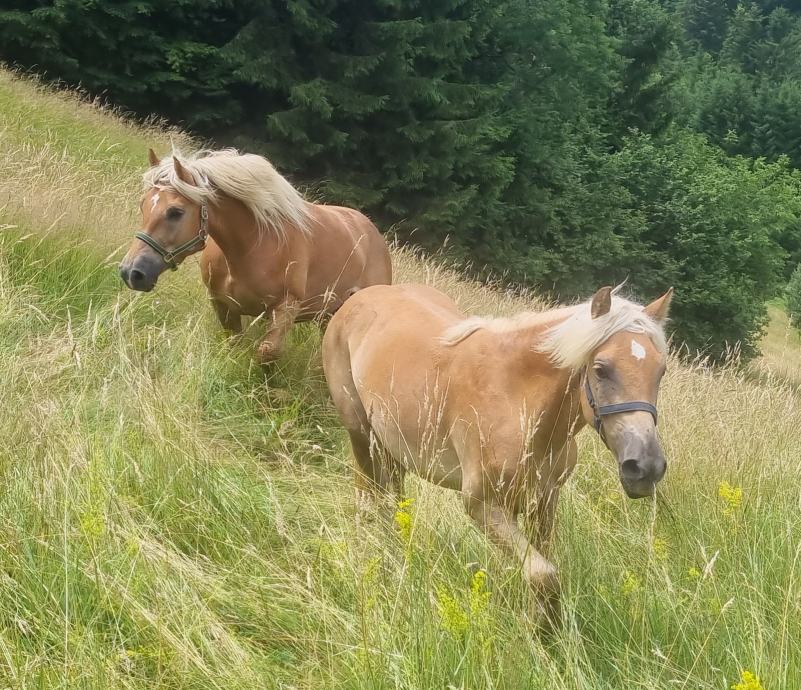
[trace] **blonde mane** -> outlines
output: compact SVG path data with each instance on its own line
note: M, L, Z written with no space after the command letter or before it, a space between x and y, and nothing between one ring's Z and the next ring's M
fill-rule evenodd
M309 205L298 191L263 157L253 154L241 154L234 149L224 149L217 151L202 150L190 156L183 156L177 151L172 152L194 179L194 184L190 184L179 178L175 170L172 156L166 157L143 174L143 182L145 190L155 187L172 189L197 204L212 203L218 200L218 193L222 193L243 203L252 213L260 230L270 230L285 240L286 227L290 226L303 233L308 232L310 218Z
M488 317L472 316L457 323L447 329L439 339L445 346L453 346L461 342L480 330L488 330L497 334L513 332L526 328L531 328L535 326L555 320L561 314L567 314L576 307L563 307L543 312L522 312L511 317Z
M592 319L591 312L591 300L577 305L570 316L547 331L541 343L536 344L534 350L548 354L555 365L561 368L577 369L584 365L594 350L615 334L624 331L644 334L650 337L656 348L663 352L668 348L662 325L645 313L643 306L620 297L613 295L611 299L611 308L607 314Z
M624 331L648 335L659 350L664 352L667 348L663 326L645 313L643 306L613 294L610 311L606 314L593 319L591 315L591 300L572 306L559 308L545 312L523 313L511 318L493 318L470 317L447 329L440 341L448 347L458 344L480 329L486 329L496 333L506 333L548 324L554 321L558 322L546 330L540 341L532 344L534 350L548 355L551 361L559 368L577 369L583 366L594 350L615 334Z

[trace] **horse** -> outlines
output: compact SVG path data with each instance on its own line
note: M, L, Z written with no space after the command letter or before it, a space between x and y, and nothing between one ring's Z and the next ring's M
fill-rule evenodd
M165 269L175 270L186 257L202 250L201 273L220 324L230 335L242 333L242 316L268 316L266 332L257 349L259 361L266 363L280 356L283 341L293 323L332 315L350 294L368 286L391 283L392 271L388 247L374 224L357 210L308 202L263 156L239 153L235 150L203 151L182 160L177 152L162 161L149 149L150 168L143 175L144 193L139 206L144 220L120 265L120 276L131 290L150 292Z
M658 389L666 368L667 348L664 330L673 290L644 307L618 296L610 286L599 289L588 302L538 313L523 313L511 318L466 317L448 296L429 286L409 284L369 287L350 298L330 322L323 339L323 367L333 401L349 437L355 459L355 479L360 501L373 502L382 495L401 495L405 473L411 471L433 483L460 491L467 513L488 536L519 559L525 580L538 591L539 613L550 617L559 601L559 576L548 555L559 492L577 462L576 433L589 423L617 459L619 478L625 493L632 498L651 496L666 470L666 460L656 433ZM522 513L525 529L517 523Z

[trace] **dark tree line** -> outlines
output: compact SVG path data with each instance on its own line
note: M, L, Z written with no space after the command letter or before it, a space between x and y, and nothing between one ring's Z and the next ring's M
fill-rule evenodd
M801 118L801 2L714 0L407 0L1 0L0 57L77 85L143 115L155 112L213 140L266 154L295 180L309 185L319 197L364 208L384 227L395 227L400 237L436 249L447 239L450 254L563 297L586 294L598 286L627 278L633 292L646 299L675 284L677 338L719 357L730 343L740 342L745 356L753 354L766 316L765 301L777 294L801 256Z

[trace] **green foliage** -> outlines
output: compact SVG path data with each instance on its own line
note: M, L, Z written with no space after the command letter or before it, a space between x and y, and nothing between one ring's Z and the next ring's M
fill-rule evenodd
M424 2L290 3L285 12L269 4L239 34L227 50L241 66L234 74L253 89L269 97L253 115L264 118L266 129L255 137L271 142L263 148L285 169L315 181L318 191L326 198L364 208L384 224L403 222L406 233L423 226L430 241L441 242L454 227L468 237L490 218L500 195L513 176L513 160L499 148L509 135L509 128L496 110L506 88L491 42L508 2L492 6L476 0L428 0ZM272 50L259 61L250 58L263 52L265 37Z
M153 112L198 129L230 123L240 115L241 104L228 95L231 65L221 48L247 16L248 4L224 0L194 0L190 2L160 2L156 0L125 0L112 2L11 0L0 8L0 57L37 70L69 84L80 85L92 94L103 94L114 103L147 115Z
M741 354L747 359L756 352L767 317L765 301L777 293L785 254L778 241L787 227L801 224L801 178L788 172L786 160L775 164L724 156L701 137L678 131L659 143L646 136L634 136L620 153L609 159L604 173L620 181L626 192L623 205L628 223L625 243L621 248L621 269L629 274L632 287L641 294L655 296L668 285L679 285L673 311L678 339L717 358L725 357L727 349L739 342Z
M793 166L801 168L801 125L796 114L801 103L801 8L791 3L752 3L740 2L722 21L721 43L701 69L684 69L685 87L692 91L693 98L685 100L684 118L728 151L774 160L782 155L790 156ZM693 36L692 26L685 23L686 35Z
M799 264L792 274L785 291L785 302L791 323L801 331L801 264Z
M693 51L693 25L686 17L684 27L688 40L683 49L685 57L677 68L683 73L677 93L682 104L677 120L704 133L727 152L777 161L786 155L794 168L801 169L801 123L797 115L801 106L801 6L796 2L741 2L715 9L709 4L709 11L717 14L720 41L702 60ZM781 273L786 279L801 257L799 232L797 226L785 228L778 239L787 254ZM687 5L695 4L697 0L688 0Z
M672 119L673 109L670 97L670 87L676 76L663 59L676 39L676 28L667 11L649 0L610 0L609 31L616 41L617 49L623 59L623 68L612 103L616 124L623 134L630 129L651 133L658 133L668 126Z
M738 0L680 0L678 10L688 36L704 51L716 51L720 49L724 39L729 15Z

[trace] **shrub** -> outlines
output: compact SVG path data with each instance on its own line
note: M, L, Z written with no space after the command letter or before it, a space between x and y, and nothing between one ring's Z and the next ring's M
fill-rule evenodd
M633 136L622 150L605 167L605 173L622 184L631 196L621 201L629 210L627 225L621 227L623 250L619 266L630 278L629 284L643 300L657 296L672 284L677 290L671 315L678 343L687 343L692 355L696 349L716 359L724 359L731 348L737 345L744 361L756 354L767 318L766 302L779 292L786 253L778 240L801 219L798 175L790 171L786 159L775 163L727 156L699 135L676 132L658 141L646 136Z
M801 331L801 264L799 264L794 271L786 288L785 295L786 306L791 323Z

